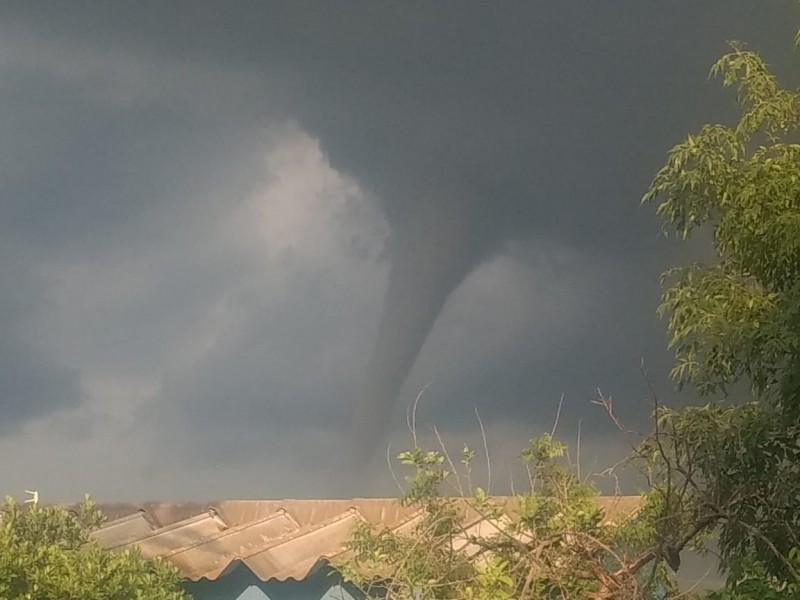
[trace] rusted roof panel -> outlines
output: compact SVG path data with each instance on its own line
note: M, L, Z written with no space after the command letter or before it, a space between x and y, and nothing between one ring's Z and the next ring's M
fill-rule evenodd
M191 518L202 513L206 513L209 509L214 507L210 503L192 502L149 502L144 505L145 511L151 516L151 520L160 527L166 527Z
M112 522L138 513L143 512L155 528L165 527L200 514L208 509L211 503L191 502L145 502L140 504L130 503L102 503L99 507L107 519ZM77 509L77 505L73 505L71 509Z
M228 529L196 544L162 556L177 567L188 578L194 580L202 578L216 578L220 572L224 571L233 560L258 552L276 540L284 538L300 529L299 524L284 510L280 509L264 518Z
M163 557L180 549L195 545L214 536L228 528L227 524L213 510L209 510L204 513L179 522L152 532L148 536L127 544L130 546L135 544L145 558Z
M145 512L141 510L127 516L105 523L103 527L92 532L90 537L105 547L111 549L117 548L143 538L153 533L153 527L147 518Z
M272 579L282 580L291 579L303 579L318 562L339 554L345 549L345 544L351 537L357 524L363 522L364 518L357 509L352 508L330 520L300 532L288 539L279 541L259 552L245 558L241 561L260 579L264 581Z

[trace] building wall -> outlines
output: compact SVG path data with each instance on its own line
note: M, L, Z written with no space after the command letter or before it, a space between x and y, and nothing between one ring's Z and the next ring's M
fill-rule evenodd
M214 581L203 580L196 582L186 582L185 588L195 600L363 600L364 596L354 587L343 582L336 571L326 567L316 571L300 581L291 580L262 582L245 567L240 567Z

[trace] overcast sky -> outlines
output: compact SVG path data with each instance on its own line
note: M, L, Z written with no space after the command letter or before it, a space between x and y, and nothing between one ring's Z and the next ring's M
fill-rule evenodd
M455 449L480 439L475 408L485 424L498 490L508 485L508 468L527 438L549 430L562 392L561 434L572 441L581 423L583 463L606 465L624 451L625 443L590 400L598 387L614 396L619 412L633 425L644 427L649 409L640 363L644 359L659 395L679 403L665 375L669 365L664 326L654 315L662 269L708 255L702 243L679 245L659 237L660 223L638 200L670 147L705 121L729 121L735 113L734 95L707 76L729 39L746 39L785 75L795 67L792 41L800 10L792 1L441 2L163 1L56 3L6 0L0 8L0 476L4 494L38 489L44 499L73 500L88 491L101 500L186 499L394 494L384 450L409 444L404 407L427 385L418 413L421 437L435 422ZM377 458L352 478L354 450Z

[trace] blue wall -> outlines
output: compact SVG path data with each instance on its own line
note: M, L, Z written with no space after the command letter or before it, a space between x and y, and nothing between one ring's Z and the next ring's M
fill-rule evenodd
M354 587L343 582L338 573L329 567L323 567L311 573L301 581L290 580L261 582L246 566L239 566L229 573L221 576L215 581L202 580L197 582L186 582L185 588L195 600L363 600L364 596Z

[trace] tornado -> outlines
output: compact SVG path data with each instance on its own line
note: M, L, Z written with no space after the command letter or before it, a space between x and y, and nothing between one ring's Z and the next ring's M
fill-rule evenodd
M353 419L353 436L356 461L361 464L369 462L376 454L386 452L379 445L388 430L393 409L399 393L448 298L475 266L480 254L475 239L476 218L470 209L450 202L419 204L396 234L392 249L392 264L377 336L366 370L360 395L356 403Z

